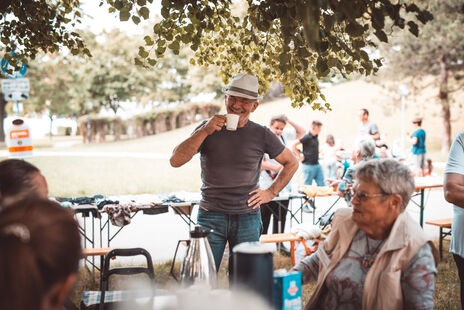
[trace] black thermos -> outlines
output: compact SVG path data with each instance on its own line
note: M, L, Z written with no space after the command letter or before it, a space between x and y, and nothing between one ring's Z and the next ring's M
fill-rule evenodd
M231 285L232 289L245 290L254 292L266 300L270 304L272 303L273 283L273 249L268 244L264 244L257 242L247 242L236 245L233 249L233 258L232 281Z

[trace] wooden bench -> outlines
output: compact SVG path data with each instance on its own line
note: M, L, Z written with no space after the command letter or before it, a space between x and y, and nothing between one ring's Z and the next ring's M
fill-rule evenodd
M273 243L286 242L290 242L291 247L290 250L291 250L292 264L295 265L295 241L304 241L304 239L300 237L296 236L296 234L294 233L280 233L278 234L269 234L261 235L260 239L259 241L263 243Z
M113 247L109 247L107 248L84 248L82 252L83 258L85 258L93 267L98 269L101 271L103 268L104 256L110 251L114 249ZM100 256L100 268L96 267L93 262L91 262L88 260L87 259L88 256Z
M445 218L447 219L443 219L427 221L426 224L437 226L439 227L439 243L440 259L442 259L442 254L443 240L446 236L450 236L451 234L452 218ZM446 229L446 231L443 230Z

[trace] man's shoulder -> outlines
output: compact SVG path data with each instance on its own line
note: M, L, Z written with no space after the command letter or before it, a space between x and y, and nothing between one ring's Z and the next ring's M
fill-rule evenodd
M314 136L310 133L312 132L309 132L305 134L300 140L306 139L306 140L315 138L316 137L318 136Z
M457 141L462 144L464 145L464 131L459 133L458 133L455 138L455 141Z
M271 130L268 127L252 121L250 120L248 120L247 127L249 127L251 129L267 130Z

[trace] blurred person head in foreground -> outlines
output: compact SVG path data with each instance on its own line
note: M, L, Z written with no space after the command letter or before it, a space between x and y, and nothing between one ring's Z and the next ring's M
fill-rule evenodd
M414 182L407 167L392 159L373 159L364 163L356 169L355 178L356 182L352 188L352 208L341 208L337 210L333 219L331 234L315 253L303 259L293 270L303 272L303 282L317 281L316 288L305 309L335 309L342 305L347 308L362 309L433 309L434 281L436 275L437 251L434 245L426 236L417 221L404 211L414 190Z
M48 187L45 178L41 173L39 169L26 161L17 159L8 159L0 162L0 210L14 204L15 202L33 197L46 198L48 197Z
M82 251L78 225L69 211L51 200L29 199L17 203L2 211L0 218L0 268L0 309L31 310L31 309L48 310L61 309L65 300L77 277L79 259Z

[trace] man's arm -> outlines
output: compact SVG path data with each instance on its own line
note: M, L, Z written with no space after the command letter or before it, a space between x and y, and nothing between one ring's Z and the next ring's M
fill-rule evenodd
M464 208L464 175L456 173L446 173L444 180L444 194L446 201L447 201L459 207Z
M369 133L371 137L375 140L379 140L380 138L380 133L378 127L375 123L371 123L369 130Z
M305 129L303 127L296 123L291 120L284 114L283 116L288 123L295 129L296 135L296 139L299 139L303 137L305 133Z
M273 182L270 187L265 190L259 189L250 192L251 197L248 201L248 205L254 209L258 208L262 204L266 203L272 200L289 182L298 168L298 161L292 153L288 148L284 148L284 150L274 159L282 165L282 168L276 178Z
M297 146L302 144L300 140L297 140L293 145L292 150L293 148L293 152L297 155L300 160L301 161L303 162L304 160L304 156L302 155L300 151L297 147Z
M175 167L179 167L190 161L193 156L197 153L201 145L208 135L221 130L225 123L226 119L225 115L215 115L207 122L202 126L195 131L191 136L175 147L171 156L170 161L171 166Z
M407 132L407 134L410 142L411 142L412 145L416 145L418 141L417 135L416 137L415 135L416 131L415 131L409 136Z

